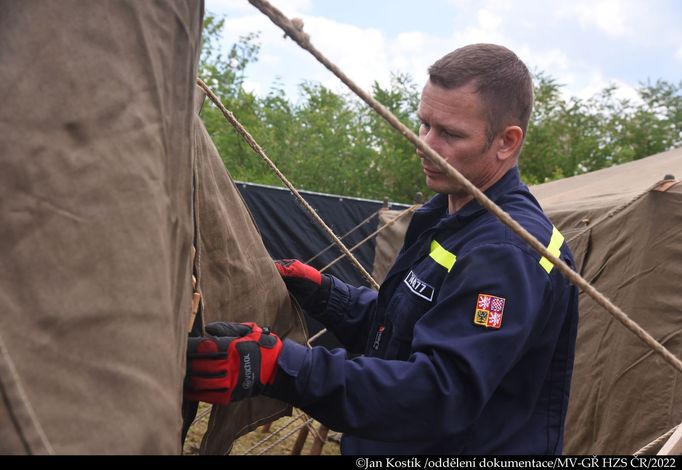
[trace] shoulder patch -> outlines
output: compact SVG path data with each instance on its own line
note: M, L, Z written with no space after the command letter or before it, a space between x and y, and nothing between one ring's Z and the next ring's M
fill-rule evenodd
M501 326L506 299L504 298L486 294L479 293L477 299L474 318L474 324L490 328L499 329Z

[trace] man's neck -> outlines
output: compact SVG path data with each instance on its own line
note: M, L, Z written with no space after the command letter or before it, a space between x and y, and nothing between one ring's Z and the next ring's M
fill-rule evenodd
M473 197L467 193L465 194L448 194L448 213L453 214L458 211L473 199Z
M475 198L464 189L460 192L448 194L448 213L453 214L460 210L467 204ZM487 191L492 186L502 179L513 166L507 168L503 167L500 169L495 178L491 178L487 183L477 189L483 192Z

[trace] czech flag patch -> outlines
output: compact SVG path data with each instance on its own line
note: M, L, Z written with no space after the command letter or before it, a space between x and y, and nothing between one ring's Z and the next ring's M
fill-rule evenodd
M501 326L506 298L498 297L487 294L478 294L474 319L474 324L490 328L499 329Z

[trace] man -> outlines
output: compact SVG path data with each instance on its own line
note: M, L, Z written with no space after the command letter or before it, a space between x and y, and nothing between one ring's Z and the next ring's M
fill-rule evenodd
M216 324L206 330L216 336L191 343L187 397L224 403L260 392L290 402L335 430L343 432L342 452L352 454L545 454L560 453L571 378L577 323L577 292L549 261L538 255L459 186L422 157L422 165L428 186L439 194L414 214L401 252L378 293L366 288L355 288L297 261L276 262L285 282L304 308L330 328L348 349L307 348L279 338L255 325ZM532 82L526 66L509 50L496 45L476 44L455 50L431 65L419 108L420 137L558 256L573 266L569 249L520 179L517 165L532 106ZM362 357L349 358L349 353L364 353Z

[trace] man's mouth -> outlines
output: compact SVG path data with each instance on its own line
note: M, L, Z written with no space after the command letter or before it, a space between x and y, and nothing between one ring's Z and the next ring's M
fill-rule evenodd
M423 168L423 171L426 176L433 177L441 175L441 172L429 169L425 167L421 167Z

